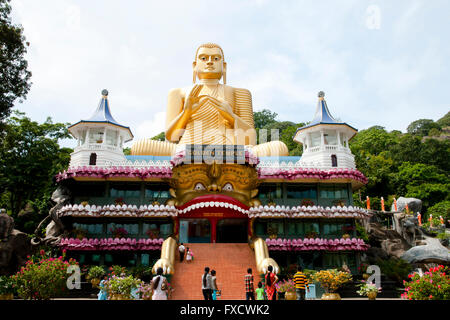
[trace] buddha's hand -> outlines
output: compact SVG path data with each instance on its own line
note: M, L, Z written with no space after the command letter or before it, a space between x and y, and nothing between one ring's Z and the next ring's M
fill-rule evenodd
M200 99L199 94L203 86L204 85L195 85L185 100L184 107L185 110L189 112L191 112L198 107Z
M276 275L280 270L278 264L273 259L268 257L269 258L265 258L259 263L258 268L261 272L266 273L268 269L268 266L272 266L273 267L273 271Z
M162 258L155 263L155 264L152 269L152 270L155 274L158 268L162 268L164 274L170 274L172 273L174 269L171 263L168 259Z
M235 115L230 104L227 101L220 99L207 95L202 95L201 97L200 95L199 106L203 103L208 100L212 102L213 102L214 107L218 108L217 109L223 116L231 118L232 121Z

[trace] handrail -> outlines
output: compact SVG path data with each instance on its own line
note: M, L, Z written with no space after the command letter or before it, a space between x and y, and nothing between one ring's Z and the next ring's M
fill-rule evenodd
M268 247L264 239L260 238L256 238L253 242L254 248L257 271L264 274L266 273L269 265L273 266L273 271L276 275L277 274L279 273L280 269L278 265L275 260L269 257L269 254Z
M173 274L175 270L174 266L175 264L175 254L177 246L177 241L173 237L169 237L162 243L161 253L161 257L154 265L152 269L152 273L156 273L158 268L161 267L164 274Z

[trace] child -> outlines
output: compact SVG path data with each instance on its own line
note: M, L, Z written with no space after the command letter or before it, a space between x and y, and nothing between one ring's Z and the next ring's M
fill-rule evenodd
M260 281L258 284L258 288L255 290L256 294L256 300L265 300L264 295L264 290L262 286L262 282Z
M188 262L188 263L192 261L193 260L193 256L194 256L192 251L188 246L187 249L186 258L186 262Z

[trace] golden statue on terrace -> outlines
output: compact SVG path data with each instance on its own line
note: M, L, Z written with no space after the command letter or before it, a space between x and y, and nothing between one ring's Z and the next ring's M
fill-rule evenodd
M166 119L166 127L165 136L167 141L158 141L147 139L134 143L131 149L131 155L150 155L161 156L173 155L178 147L186 144L221 145L249 145L256 156L288 156L288 150L285 144L280 141L267 142L256 146L256 133L254 123L251 93L246 89L236 88L226 85L226 75L227 67L222 48L216 44L208 43L200 46L197 50L193 67L193 85L188 88L181 88L173 89L169 92ZM223 84L219 83L219 79L223 79Z

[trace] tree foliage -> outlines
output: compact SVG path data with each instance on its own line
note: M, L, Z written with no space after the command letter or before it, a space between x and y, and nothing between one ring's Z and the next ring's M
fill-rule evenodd
M32 74L28 69L28 64L25 59L25 55L27 51L26 47L28 45L23 34L23 27L12 24L10 16L11 11L10 0L0 0L0 122L4 120L10 113L16 99L20 98L25 99L31 85L30 79Z
M17 217L20 210L24 208L26 204L30 204L35 212L47 214L50 204L50 197L55 188L53 177L67 168L72 150L68 148L61 148L57 141L64 138L70 138L67 128L67 124L55 123L49 118L42 124L33 121L22 113L16 111L6 120L5 131L0 138L0 194L1 206L5 206L12 214L16 218L16 222L22 230L32 232L35 220L40 218L33 219L32 223L25 218ZM29 225L25 226L28 221Z
M430 137L424 139L422 135L427 135L432 128L437 128L438 126L422 120L412 122L409 126L408 133L403 134L399 131L388 132L384 127L376 126L360 131L350 143L350 147L354 155L357 168L368 177L369 182L361 191L363 200L367 195L371 200L382 196L386 199L402 196L420 198L423 202L423 211L439 202L449 199L450 182L449 178L450 158L450 140Z
M435 129L441 130L441 126L436 122L430 119L420 119L411 123L407 128L407 132L414 135L425 136L427 136L430 130L434 128Z
M262 109L264 110L254 112L254 124L256 129L260 129L266 127L267 127L277 122L275 119L276 119L277 115L278 114L267 109Z

